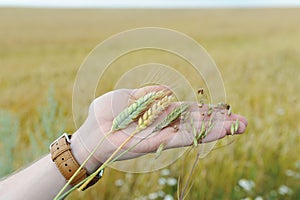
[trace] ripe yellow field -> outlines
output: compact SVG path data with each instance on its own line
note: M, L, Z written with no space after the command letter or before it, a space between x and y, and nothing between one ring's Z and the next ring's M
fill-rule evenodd
M98 43L115 34L132 28L156 26L173 29L185 33L199 42L210 54L218 66L224 81L228 101L233 107L233 111L245 115L249 121L248 131L242 136L236 137L233 143L217 149L199 163L194 176L194 184L187 199L240 199L246 197L254 198L260 196L266 199L300 199L300 156L300 122L299 88L300 82L300 9L256 9L174 10L103 10L23 9L1 8L0 16L0 110L8 112L20 121L17 137L17 146L13 148L13 167L17 168L48 151L42 138L51 139L60 134L56 132L51 134L39 126L50 127L43 120L43 109L55 107L60 112L55 112L54 122L61 124L68 133L76 130L72 118L72 88L77 71L86 56ZM176 185L158 184L161 178L170 179L180 177L182 166L187 173L191 162L182 165L182 162L177 162L168 168L171 174L166 177L159 172L140 175L130 175L111 170L107 170L103 179L95 188L83 193L76 192L71 199L101 199L129 199L140 198L161 190L166 195L176 196ZM184 68L187 63L173 56L148 50L148 51L133 53L113 64L120 67L133 66L151 61ZM35 156L26 159L26 153L20 154L19 148L28 153L32 150L32 137L37 140ZM254 182L255 186L248 192L239 181L244 179ZM98 95L113 88L113 84L106 84L97 91ZM288 186L290 192L282 194L281 186ZM117 72L113 71L110 76L112 80L117 78ZM56 127L50 130L59 131L60 125ZM49 98L49 88L53 93Z

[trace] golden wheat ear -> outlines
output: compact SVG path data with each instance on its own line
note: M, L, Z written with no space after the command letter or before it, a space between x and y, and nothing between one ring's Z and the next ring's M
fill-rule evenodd
M156 102L144 113L142 117L140 117L138 121L138 125L137 129L142 130L146 128L151 125L160 114L169 107L173 99L173 96L166 96L160 100Z
M151 92L140 98L134 103L128 107L123 111L114 119L111 131L119 130L125 128L139 116L144 111L146 112L139 118L137 127L129 136L98 169L92 174L88 178L80 187L79 190L83 190L98 173L112 162L113 159L116 155L134 136L136 134L151 124L158 116L160 112L161 112L169 106L172 98L170 97L165 98L166 94L164 91L160 91L156 92ZM154 104L149 109L149 107L153 102Z

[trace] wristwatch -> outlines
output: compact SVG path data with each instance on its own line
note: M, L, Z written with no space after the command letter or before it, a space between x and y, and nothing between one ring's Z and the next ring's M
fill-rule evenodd
M66 180L67 181L73 176L80 166L81 165L77 162L72 153L70 145L72 135L69 135L65 133L62 135L49 145L52 160L56 165L59 170ZM76 185L84 180L88 175L87 170L83 167L76 176L70 183L72 184L70 185ZM97 176L82 190L84 190L95 184L102 177L104 170L101 170Z

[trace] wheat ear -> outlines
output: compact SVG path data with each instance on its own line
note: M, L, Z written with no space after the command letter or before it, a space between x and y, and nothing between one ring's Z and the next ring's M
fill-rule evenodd
M181 114L185 112L189 106L187 104L183 104L179 106L178 106L174 109L173 110L173 111L166 116L162 122L157 125L153 131L154 132L161 130L166 127L178 118Z
M79 190L83 190L98 173L107 166L114 157L134 136L136 134L147 127L151 125L161 112L163 111L171 104L172 96L165 96L164 98L156 102L139 118L137 127L136 128L131 134L114 152L102 165L102 166L97 169L94 173L90 175L86 182L85 182L80 186ZM155 95L156 98L160 98L166 93L162 92L159 92Z
M151 125L161 112L165 110L170 105L172 100L173 100L173 96L165 96L165 97L156 103L153 104L152 107L145 112L142 117L139 118L138 123L138 129L142 130L146 128L150 125Z
M121 129L125 128L139 116L142 112L146 110L149 105L156 99L157 95L157 93L156 92L153 92L149 93L139 99L131 105L125 109L115 118L114 118L112 126L112 130L116 131Z
M118 130L125 128L129 124L143 112L155 99L161 98L166 94L165 90L163 90L156 92L152 92L145 95L137 100L131 105L121 112L113 121L112 127L110 131L101 139L91 153L81 165L78 169L59 192L55 197L54 200L58 199L58 198L70 183L76 176L83 167L96 151L102 143L107 136Z

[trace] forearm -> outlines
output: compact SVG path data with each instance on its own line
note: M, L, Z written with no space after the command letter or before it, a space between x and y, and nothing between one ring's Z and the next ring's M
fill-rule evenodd
M4 179L0 183L0 199L53 199L66 183L67 182L58 169L55 163L51 159L50 153L26 168ZM79 164L81 164L89 154L83 146L80 141L76 134L71 138L71 146L72 154ZM99 162L91 158L85 166L89 173L96 169L99 164ZM69 189L70 187L66 188Z
M61 174L57 168L55 164L51 159L50 153L33 164L19 172L7 178L0 182L0 199L53 199L66 182L64 178Z

